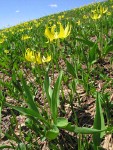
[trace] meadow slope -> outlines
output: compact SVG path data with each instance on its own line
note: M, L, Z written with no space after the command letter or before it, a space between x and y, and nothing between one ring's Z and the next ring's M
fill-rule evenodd
M0 149L10 150L14 149L19 150L76 150L113 150L113 81L113 0L108 0L108 1L97 3L52 15L20 24L6 29L0 30Z

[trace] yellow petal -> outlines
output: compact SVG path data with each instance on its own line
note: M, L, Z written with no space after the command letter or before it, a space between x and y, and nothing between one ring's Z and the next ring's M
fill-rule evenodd
M65 29L63 27L61 23L59 23L60 25L60 32L58 36L60 38L65 38L69 35L71 30L71 25L70 27L69 22Z
M70 34L71 30L71 26L69 25L69 21L68 24L66 28L65 29L65 37L66 37Z
M25 53L25 59L28 61L36 63L35 62L35 57L34 52L29 49L27 49Z
M9 52L9 50L4 50L4 53L8 54Z
M54 37L54 36L50 31L47 25L45 31L45 36L51 41L53 41Z
M41 64L42 64L41 56L39 52L35 57L36 59L36 63Z
M43 63L51 61L51 55L48 55L46 59L43 55L42 61Z

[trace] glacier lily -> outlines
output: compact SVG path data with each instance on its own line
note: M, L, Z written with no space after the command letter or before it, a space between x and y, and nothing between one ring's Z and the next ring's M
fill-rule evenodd
M49 30L49 28L47 25L45 31L45 35L50 41L51 43L54 39L58 39L61 38L61 39L65 38L70 34L71 30L71 24L70 26L69 21L65 29L63 27L61 23L60 22L56 23L59 24L60 28L60 31L59 32L55 31L56 29L56 25L54 24Z
M25 58L26 60L31 62L35 62L35 55L33 51L32 51L28 48L25 53Z
M36 57L36 62L37 64L41 64L51 61L51 55L48 55L46 58L45 56L41 57L40 52L37 54L36 53L35 59Z
M34 63L41 64L51 61L51 55L47 55L47 57L43 56L42 58L40 52L36 53L33 51L32 51L28 48L25 53L25 58L26 60L31 62Z
M100 5L99 12L101 15L106 13L108 10L107 6L106 8L101 6Z
M96 20L100 18L102 16L99 14L95 13L90 17L94 20Z
M27 35L23 35L21 39L22 41L23 39L23 41L28 39L31 38L31 37Z

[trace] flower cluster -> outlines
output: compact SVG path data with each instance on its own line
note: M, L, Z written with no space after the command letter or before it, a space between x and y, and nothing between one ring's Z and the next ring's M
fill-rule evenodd
M70 33L71 31L71 25L70 25L68 21L68 23L66 27L67 28L63 28L62 24L59 22L56 24L59 25L59 32L56 31L57 27L55 24L53 26L49 27L47 26L49 25L46 26L45 31L45 35L50 41L50 42L57 39L61 38L62 39L66 38ZM33 51L28 48L25 53L25 58L26 60L31 62L34 63L41 64L51 61L51 55L47 55L47 57L45 57L43 56L42 58L40 52L37 53ZM27 35L23 35L21 39L24 40L28 40L26 39L32 38Z
M92 13L91 18L94 20L100 19L102 15L106 13L108 10L107 6L106 8L102 6L98 6L95 10L92 10L93 15Z
M22 40L24 41L30 38L31 38L31 37L27 35L23 35L21 39Z
M55 24L49 28L47 24L45 31L45 35L50 41L51 42L54 40L61 38L62 39L66 38L70 33L71 31L71 24L70 26L69 21L65 29L63 27L61 23L59 22L56 24L59 25L60 30L58 33L56 30L57 26Z
M28 48L25 53L25 58L26 60L31 62L34 63L41 64L51 61L51 55L47 55L47 57L43 56L42 58L40 52L36 53Z

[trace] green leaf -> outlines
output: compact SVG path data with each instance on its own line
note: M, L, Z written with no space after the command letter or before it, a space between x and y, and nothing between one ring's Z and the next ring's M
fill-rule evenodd
M104 52L103 52L105 56L110 52L112 52L113 50L113 45L109 46L108 46L103 49Z
M12 80L12 82L16 89L23 94L22 88L19 82L20 81L14 80L16 81Z
M94 120L94 127L92 128L99 130L104 130L106 128L105 125L104 118L101 105L101 96L98 92L97 94L96 103L96 112ZM102 133L95 133L93 136L93 141L95 146L99 146L101 141L101 139L105 134L105 132L100 132Z
M0 135L1 133L1 120L2 116L1 111L2 113L2 107L0 105Z
M109 126L108 128L107 126L107 131L111 133L113 133L113 126Z
M99 133L106 130L107 129L102 130L98 130L93 128L82 127L78 127L74 125L71 125L71 123L67 123L69 124L65 127L63 128L68 131L77 133L82 134L90 134Z
M17 150L26 150L26 145L23 143L19 143Z
M44 91L45 89L47 99L50 107L51 107L51 102L52 94L52 90L50 86L50 81L48 75L48 71L45 76L44 85Z
M41 114L34 110L27 108L14 106L10 105L7 103L6 102L6 106L10 106L9 107L18 111L24 115L29 116L35 117L42 121L43 122L47 124L49 123L41 116Z
M90 41L87 39L75 38L75 40L79 41L91 47L94 45L94 42Z
M38 109L35 102L34 103L33 97L30 91L28 86L27 86L26 82L22 77L22 83L25 93L27 97L27 100L26 101L30 109L31 108L33 110L37 111L39 113Z
M92 64L95 62L97 53L97 44L93 44L95 45L89 50L89 63Z
M81 127L75 127L75 128L74 132L84 134L90 134L99 133L103 131L104 130L98 130L93 128ZM106 130L105 128L104 131Z
M67 61L66 65L67 63L67 71L74 77L76 77L76 75L74 67L71 65L73 64L71 64Z
M14 149L12 148L14 147L6 145L2 145L1 147L0 145L0 149L8 149L6 148L10 149Z
M51 106L51 110L54 123L56 124L56 121L58 113L57 111L59 111L57 109L59 108L57 108L59 104L59 95L61 82L63 73L63 71L61 71L59 76L54 86L54 87L52 95Z
M47 130L46 136L49 140L53 140L56 139L59 134L59 130L55 125L52 130L51 128L48 132Z
M68 124L68 120L66 118L60 117L56 119L58 120L57 121L56 126L61 128L67 126Z

